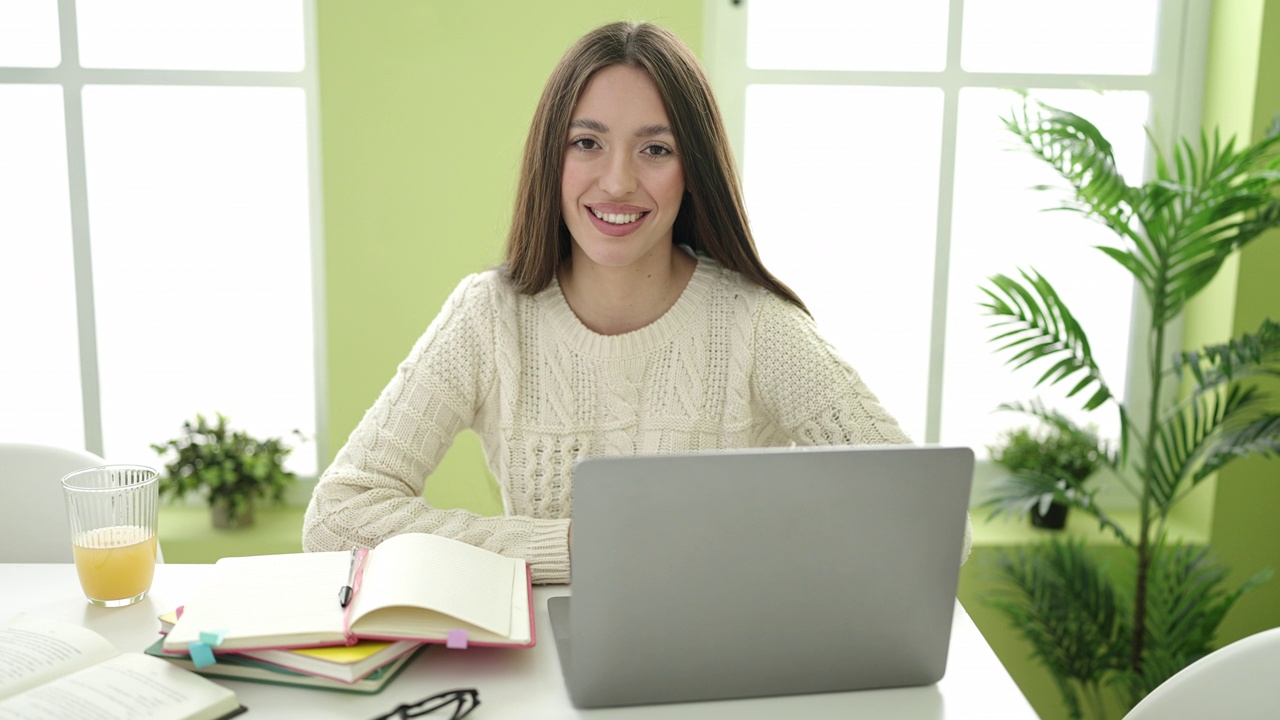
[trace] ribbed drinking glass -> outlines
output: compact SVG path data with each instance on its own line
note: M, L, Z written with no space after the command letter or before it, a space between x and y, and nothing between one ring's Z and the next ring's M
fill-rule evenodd
M151 587L157 553L158 474L153 468L130 465L110 465L71 472L62 481L71 530L74 560L82 588L90 603L105 607L119 607L133 604L143 599Z

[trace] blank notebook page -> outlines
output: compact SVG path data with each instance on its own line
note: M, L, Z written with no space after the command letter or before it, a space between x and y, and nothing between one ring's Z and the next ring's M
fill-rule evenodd
M170 641L179 643L197 641L199 632L225 630L229 636L241 638L318 633L343 633L343 612L339 602L339 589L346 583L350 558L350 552L331 552L223 558L216 564L213 578L187 606L181 619L172 631Z
M499 635L510 634L514 574L524 572L522 561L509 558L460 542L428 534L406 534L390 538L379 545L367 558L360 589L352 609L352 622L376 608L406 605L427 607Z

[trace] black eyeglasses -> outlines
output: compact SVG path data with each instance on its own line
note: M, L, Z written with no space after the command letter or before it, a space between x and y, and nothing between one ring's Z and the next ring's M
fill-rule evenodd
M372 720L404 720L429 715L437 711L444 710L450 720L460 720L470 714L480 703L477 689L458 689L432 695L412 704L402 704L386 714Z

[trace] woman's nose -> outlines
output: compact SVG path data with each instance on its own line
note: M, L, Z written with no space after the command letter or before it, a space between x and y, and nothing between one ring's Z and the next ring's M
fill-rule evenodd
M606 167L600 179L600 188L616 198L628 195L637 190L638 184L630 153L620 152L612 155L609 159Z

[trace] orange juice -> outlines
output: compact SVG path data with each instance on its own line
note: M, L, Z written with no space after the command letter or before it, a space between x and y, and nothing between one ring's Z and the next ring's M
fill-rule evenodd
M73 539L73 557L85 595L94 600L109 602L134 598L148 591L153 580L157 543L155 535L148 529L136 526L114 526L82 532Z

